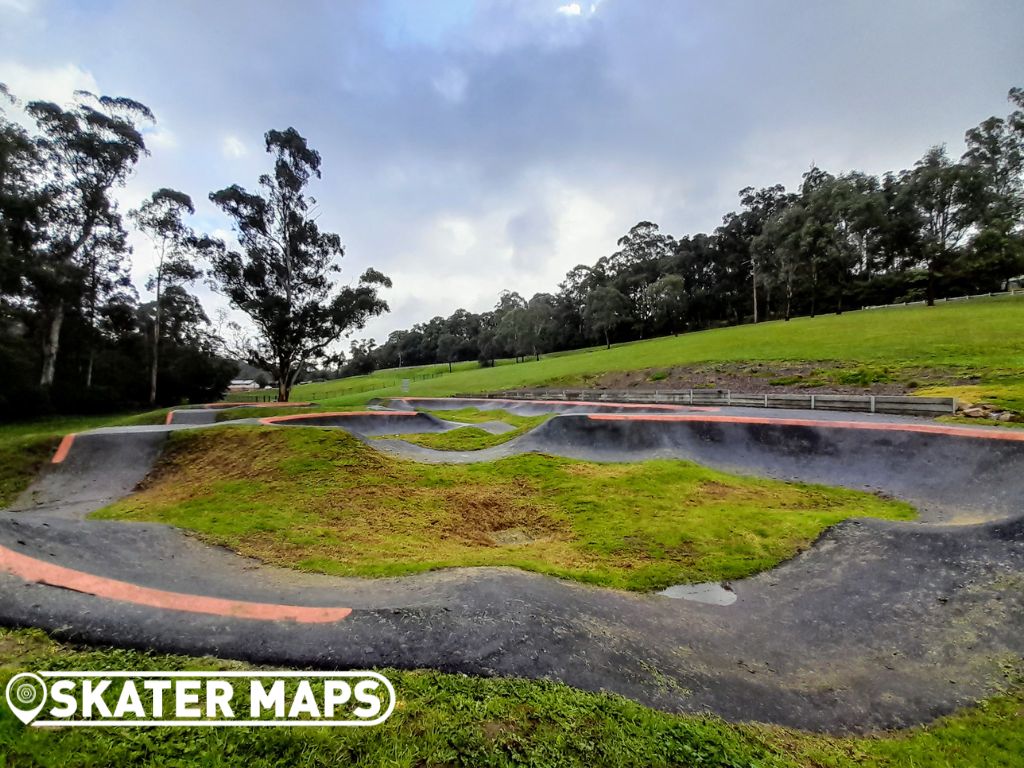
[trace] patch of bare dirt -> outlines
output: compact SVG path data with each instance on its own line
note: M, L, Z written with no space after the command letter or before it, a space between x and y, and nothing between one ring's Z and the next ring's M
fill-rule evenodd
M514 544L527 544L538 539L554 536L564 532L565 524L553 518L539 505L517 498L506 490L466 486L444 490L445 504L450 516L445 531L447 536L478 546L500 546Z
M491 538L496 545L501 546L516 546L529 544L537 540L537 537L526 531L520 528L511 528L491 532Z
M946 384L972 383L950 372L925 369L892 371L867 367L845 366L827 363L786 363L724 363L697 365L685 365L629 371L611 372L586 379L580 386L598 389L634 389L642 391L677 389L718 389L747 394L784 393L909 395L918 387Z

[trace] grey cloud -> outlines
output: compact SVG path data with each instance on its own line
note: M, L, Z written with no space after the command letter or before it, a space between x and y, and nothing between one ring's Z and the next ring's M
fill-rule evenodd
M672 234L711 229L736 202L736 190L748 184L795 183L811 161L873 171L910 166L931 143L948 142L956 153L965 129L1005 109L1005 91L1024 82L1024 5L1014 0L907 0L889 3L604 1L592 16L586 1L578 18L554 12L565 1L457 0L441 4L415 0L335 3L205 2L153 3L122 0L105 4L45 4L0 20L0 81L5 61L36 68L73 64L91 74L105 92L131 95L151 105L177 145L159 149L141 166L132 190L176 185L203 202L208 191L235 182L251 187L265 166L261 136L268 128L295 125L324 156L324 180L316 186L323 222L341 233L347 245L343 276L349 280L370 263L412 283L396 289L395 312L366 330L382 340L391 329L460 307L485 310L500 289L551 290L541 279L613 251L615 237L641 218L651 218ZM447 218L471 223L478 244L466 252L422 237ZM243 158L226 158L220 150L226 134L237 136L250 150ZM597 218L561 221L566 195ZM459 296L425 280L458 272ZM199 210L203 227L225 227L219 214L204 202ZM586 239L587 230L609 233L603 246ZM411 299L421 281L433 295Z
M550 251L554 241L554 223L548 209L537 204L509 219L506 228L506 235L513 249L512 262L519 269L532 270L541 262Z

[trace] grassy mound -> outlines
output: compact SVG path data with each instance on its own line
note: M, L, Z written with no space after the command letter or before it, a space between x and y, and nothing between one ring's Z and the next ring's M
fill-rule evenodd
M440 451L476 451L500 445L522 434L526 430L515 430L501 434L493 434L477 427L468 426L447 432L441 433L421 433L396 435L396 437L407 442Z
M228 409L217 409L215 416L215 422L221 422L255 418L260 419L276 416L306 414L352 410L356 410L356 406L340 407L308 406L282 404L271 406L245 407L236 407Z
M463 765L512 766L675 766L787 768L827 766L838 768L943 768L950 766L1017 767L1024 750L1024 692L1017 673L1009 673L1006 692L970 709L922 728L870 737L837 738L774 727L729 724L715 717L672 715L654 711L618 696L582 692L557 683L477 678L433 672L382 670L394 684L400 703L389 721L375 728L81 728L43 729L25 727L4 707L0 707L0 753L6 766L205 765L244 765L254 768L290 766L440 766ZM88 649L55 642L39 631L0 629L0 688L17 672L40 670L218 670L247 668L235 662L118 650Z
M550 415L530 416L524 416L512 413L503 409L482 409L474 407L446 410L424 410L424 412L445 420L469 424L476 424L491 421L501 421L517 428L525 427L530 428L547 419Z
M602 585L637 590L656 589L677 583L742 577L772 567L807 546L828 526L855 515L907 520L915 516L911 506L855 491L729 475L682 461L655 461L633 464L599 464L528 454L474 465L421 465L384 456L340 430L232 426L174 433L158 466L141 491L96 514L106 518L158 521L197 531L205 539L271 563L340 575L393 576L452 566L511 566Z
M986 403L1020 414L1024 414L1024 384L1019 375L1015 377L1007 377L984 384L932 387L921 390L919 394L928 396L951 397L971 403Z
M424 411L439 418L471 425L491 421L502 421L516 428L501 434L492 434L481 428L469 426L443 433L427 433L399 435L399 439L436 450L449 451L469 451L480 450L505 443L538 426L551 417L551 415L523 416L511 413L502 409L484 410L470 407L456 410Z

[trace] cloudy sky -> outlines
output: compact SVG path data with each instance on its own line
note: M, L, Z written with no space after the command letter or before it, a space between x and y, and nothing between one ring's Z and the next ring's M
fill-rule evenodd
M711 1L655 0L379 0L375 2L247 2L0 0L0 78L22 99L66 100L75 88L136 98L150 106L159 118L147 139L151 152L119 199L129 208L159 186L177 187L197 199L196 228L226 233L230 224L205 200L208 192L236 182L251 188L268 163L261 137L268 128L296 127L323 156L323 180L312 190L322 206L321 225L341 233L347 249L342 279L351 280L371 264L392 276L391 313L358 334L384 340L390 331L463 306L475 312L490 308L502 287L531 293L554 288L568 268L614 252L616 239L638 220L651 219L672 235L711 230L736 203L737 189L780 182L792 188L812 162L835 172L856 168L872 172L909 167L929 145L945 142L958 156L964 130L992 114L1006 114L1006 90L1024 83L1024 2L987 0ZM140 287L153 264L146 242L135 240L134 265ZM210 312L223 302L205 289L199 291Z

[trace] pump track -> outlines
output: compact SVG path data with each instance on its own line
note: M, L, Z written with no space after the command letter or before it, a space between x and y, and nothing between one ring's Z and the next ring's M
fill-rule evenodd
M87 514L131 493L152 467L171 431L212 426L216 411L212 406L175 410L165 426L104 428L65 437L48 467L10 509L0 512L0 624L41 628L70 641L239 659L262 664L323 669L393 667L554 680L587 690L614 692L672 713L712 712L733 721L759 721L829 732L861 732L923 723L997 691L1001 665L1024 656L1024 430L946 425L914 419L857 414L600 403L403 398L358 413L302 413L241 421L295 429L345 429L360 437L448 430L458 426L415 409L500 408L522 414L557 413L532 431L490 450L442 453L394 439L367 441L377 449L422 462L471 462L531 451L599 462L678 458L733 472L876 491L909 501L920 513L913 523L854 518L829 528L807 551L767 572L728 585L736 601L725 606L593 587L508 568L458 568L399 578L365 579L319 576L272 567L202 543L171 526L86 519Z

